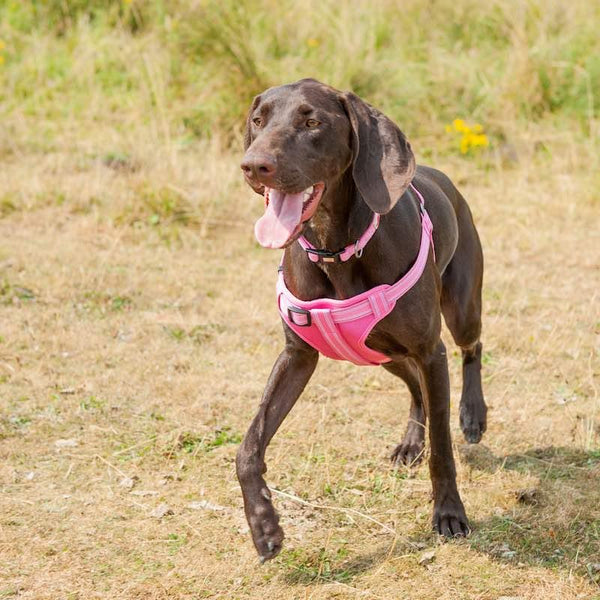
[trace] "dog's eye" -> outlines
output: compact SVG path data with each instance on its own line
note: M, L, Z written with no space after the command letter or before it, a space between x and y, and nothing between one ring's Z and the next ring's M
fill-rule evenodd
M261 127L263 122L261 117L256 117L252 119L253 122L257 127Z
M321 124L320 123L320 122L314 119L308 119L306 122L306 126L309 128L314 128Z

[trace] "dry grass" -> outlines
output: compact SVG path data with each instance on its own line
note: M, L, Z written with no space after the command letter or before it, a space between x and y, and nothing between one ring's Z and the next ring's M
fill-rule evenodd
M425 466L414 477L392 472L385 458L400 436L408 406L408 392L386 372L323 360L307 391L273 443L269 453L269 482L278 489L334 510L309 507L283 496L276 498L288 535L285 551L274 563L259 568L246 528L233 463L236 444L252 416L282 339L272 295L278 254L258 249L252 237L252 223L262 207L237 178L236 155L222 151L215 143L164 157L164 145L141 144L138 153L119 162L89 158L78 146L41 156L26 152L5 161L1 183L3 196L18 194L27 201L7 211L0 223L0 299L1 303L0 390L2 400L1 597L38 598L335 598L495 598L506 595L528 598L591 598L599 596L597 564L600 560L598 348L598 232L592 226L598 210L593 176L585 164L594 160L593 147L531 128L515 141L522 160L510 169L446 158L437 164L453 175L470 200L486 250L485 321L485 389L491 409L489 429L481 446L464 448L457 426L456 405L460 386L458 353L452 354L453 426L458 455L460 489L476 531L468 541L442 544L429 532L429 480ZM170 201L158 218L150 198L162 191ZM156 519L151 512L165 502L175 514ZM533 504L516 499L523 489L536 489ZM530 149L542 139L553 149L538 156ZM223 508L190 509L191 502L204 500ZM432 548L436 556L431 564L419 565L419 557ZM124 477L136 478L133 490L119 484ZM188 222L173 218L177 201ZM57 440L75 440L76 446L59 447ZM353 511L383 522L385 529ZM97 154L106 149L97 137Z
M256 409L266 378L283 341L273 295L279 254L258 248L251 229L262 208L260 200L242 184L237 164L241 155L220 142L232 132L197 138L182 126L197 91L202 104L217 88L232 97L240 72L212 80L213 89L195 81L189 63L176 78L171 57L151 30L133 37L117 28L102 32L84 21L63 38L35 30L17 34L0 22L0 38L7 40L0 107L0 181L0 598L71 599L297 598L546 599L600 599L600 401L598 391L600 314L598 298L600 165L594 97L584 99L584 121L559 113L525 123L517 99L543 53L556 73L560 70L549 34L557 26L560 4L549 1L545 19L535 21L535 1L515 20L513 49L506 53L500 96L474 78L467 87L485 89L483 108L461 114L487 120L493 139L489 155L466 159L451 154L429 85L413 78L397 93L414 113L423 97L424 121L402 121L420 160L445 170L461 188L473 209L485 250L484 387L490 410L488 431L479 447L464 446L458 426L461 360L450 340L454 430L460 490L475 530L470 539L443 544L430 531L430 482L425 465L413 473L391 471L387 458L403 431L410 398L401 383L382 370L322 360L310 385L268 450L269 479L288 539L278 559L260 568L246 527L233 462L237 445ZM382 69L370 31L347 2L342 5L357 35L339 44L363 43L365 65ZM443 66L448 56L431 31L428 78L448 85L448 99L462 94ZM333 84L356 81L393 104L384 79L367 82L344 69L342 52L330 66ZM458 32L461 74L478 61L479 44ZM572 40L577 15L594 15L593 3L569 2L564 40ZM492 2L492 23L510 21L507 1ZM274 60L253 37L248 60ZM468 19L475 2L440 3ZM277 67L292 77L301 67L287 54ZM524 101L544 107L533 87L524 91ZM386 23L384 9L371 15L376 29ZM527 35L534 35L537 54L528 52ZM152 516L165 503L173 514Z

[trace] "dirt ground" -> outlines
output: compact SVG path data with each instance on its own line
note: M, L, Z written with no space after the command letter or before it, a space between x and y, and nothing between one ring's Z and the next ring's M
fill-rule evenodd
M430 532L430 484L426 464L413 472L391 470L388 457L404 430L409 400L407 389L382 369L356 367L322 358L314 378L268 450L268 475L287 536L283 553L273 562L259 566L246 526L233 464L236 448L258 405L264 383L283 341L273 294L280 252L258 248L251 231L262 209L261 200L242 184L237 165L240 156L206 143L183 150L140 144L138 156L106 158L75 136L63 151L15 151L6 155L0 173L0 467L0 598L75 599L293 598L544 599L600 598L600 401L598 397L599 278L598 173L587 168L594 149L565 135L560 151L547 155L533 150L544 132L533 132L518 149L518 161L489 160L485 166L451 157L427 160L450 175L470 202L484 247L486 262L484 293L484 389L490 409L488 430L479 446L466 446L459 429L460 356L447 334L452 382L452 425L461 494L474 529L470 539L443 543Z

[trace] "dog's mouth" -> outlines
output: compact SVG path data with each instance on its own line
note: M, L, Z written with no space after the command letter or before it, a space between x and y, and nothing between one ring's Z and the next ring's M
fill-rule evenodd
M314 215L325 188L325 184L321 182L313 185L298 193L288 193L272 188L264 187L264 194L266 209L264 215L256 222L254 231L258 241L263 247L272 248L283 248L290 244L300 233L305 223Z

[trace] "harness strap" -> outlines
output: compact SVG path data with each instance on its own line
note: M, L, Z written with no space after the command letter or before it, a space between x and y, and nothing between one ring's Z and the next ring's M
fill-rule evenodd
M313 320L323 337L336 353L345 359L356 364L360 364L365 362L363 358L349 345L339 331L334 321L331 309L312 309L311 314Z
M393 305L416 284L422 274L427 262L430 246L433 250L433 225L424 205L424 199L420 192L411 184L411 188L415 191L419 199L422 225L422 232L419 250L416 260L406 274L397 282L389 286L380 286L385 289L378 290L374 288L368 298L352 306L345 308L334 308L330 310L334 321L339 323L352 321L372 313L378 316L381 312L387 314L389 310L389 305Z
M377 323L392 311L399 298L405 294L417 283L425 268L430 248L435 255L432 236L433 226L424 204L424 199L418 190L411 184L412 189L419 199L421 216L421 238L417 258L410 268L400 280L391 285L383 284L375 287L354 298L342 301L336 300L319 299L311 301L301 301L294 297L285 284L282 267L280 267L277 285L278 302L281 315L296 332L301 337L319 351L335 358L339 357L359 365L380 364L390 359L382 355L380 360L376 352L366 347L364 341L371 330ZM360 251L376 231L376 225L371 234L368 229L360 239L367 238ZM344 323L348 324L343 331L337 326ZM345 335L350 335L351 344L346 340ZM365 318L362 322L354 324L354 331L351 324ZM313 303L320 303L319 307L312 308ZM367 354L361 356L361 347ZM315 261L308 249L308 256ZM360 240L355 243L358 248Z
M420 248L417 258L407 273L397 282L388 288L384 293L389 302L395 302L415 285L421 276L427 262L430 245L433 249L432 231L433 229L431 221L427 213L423 208L422 221L422 232Z

